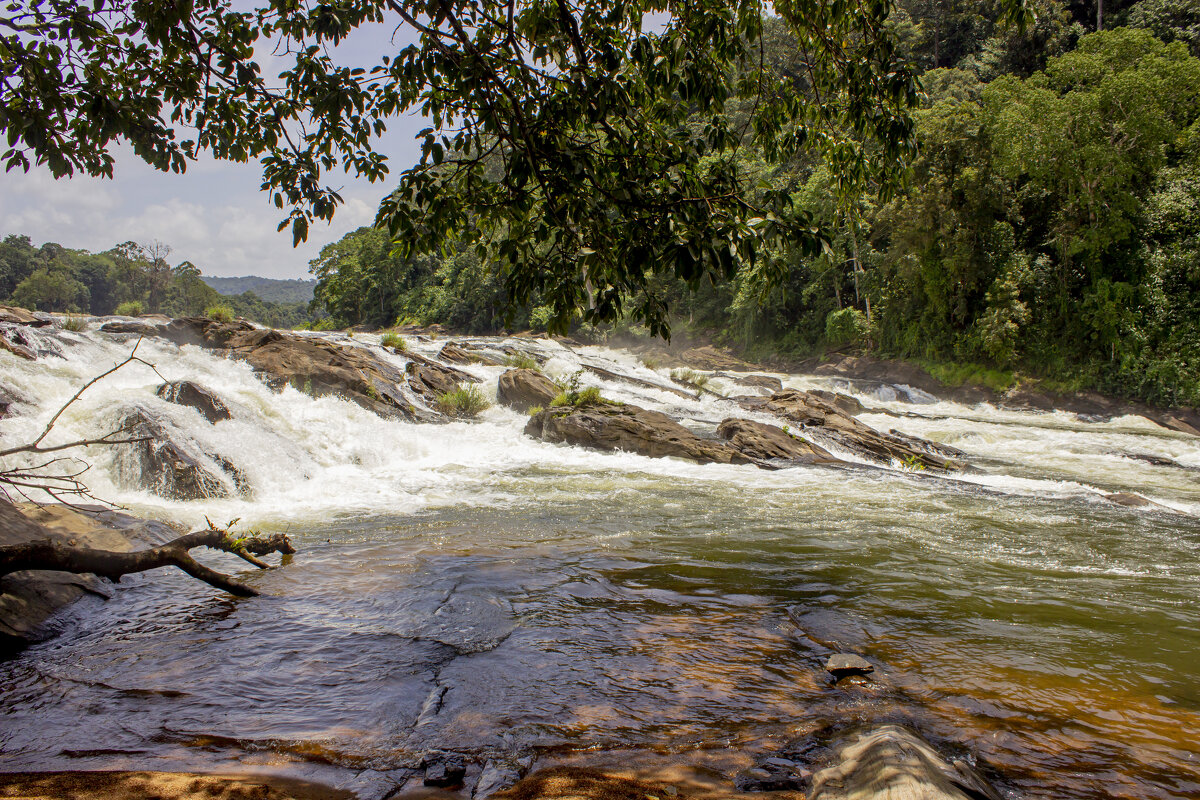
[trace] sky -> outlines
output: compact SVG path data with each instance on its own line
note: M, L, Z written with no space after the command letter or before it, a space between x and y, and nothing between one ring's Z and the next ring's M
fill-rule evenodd
M209 158L190 164L183 175L159 172L136 157L126 145L113 149L116 161L113 180L80 176L55 180L46 169L34 166L27 172L0 172L0 236L27 234L36 245L48 242L99 252L130 239L145 245L157 240L171 247L170 263L193 262L205 275L226 276L256 275L275 278L308 278L308 264L324 245L373 220L379 201L386 195L399 172L419 160L419 145L414 135L429 124L424 119L414 116L389 120L389 130L376 146L388 156L392 177L374 185L338 171L326 174L326 184L341 188L345 203L337 209L331 224L316 222L310 229L308 241L293 249L290 227L278 233L276 227L286 214L273 206L269 193L260 191L261 169L258 163L219 162ZM336 60L354 66L376 63L379 56L396 52L404 42L391 42L392 26L382 25L357 31L337 48ZM267 70L279 63L269 56L263 60Z

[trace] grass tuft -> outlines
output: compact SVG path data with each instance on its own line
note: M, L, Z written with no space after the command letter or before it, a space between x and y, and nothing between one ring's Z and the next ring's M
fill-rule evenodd
M389 347L398 352L407 352L409 348L408 341L394 331L390 331L382 334L381 339L381 344L385 347Z
M506 357L504 361L505 365L517 369L527 369L540 371L540 366L535 358L525 353L517 353Z
M69 314L61 323L61 327L65 330L78 333L87 330L87 323L85 317L72 314Z
M472 384L460 384L456 390L443 394L437 399L436 406L437 410L446 415L455 418L473 418L491 406L479 386Z

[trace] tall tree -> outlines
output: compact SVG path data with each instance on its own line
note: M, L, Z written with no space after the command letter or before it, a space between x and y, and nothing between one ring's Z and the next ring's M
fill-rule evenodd
M518 300L539 293L562 326L581 308L595 321L630 313L665 332L665 307L644 289L655 274L677 276L692 285L731 274L776 240L815 254L827 237L791 208L787 191L759 192L751 201L735 154L748 142L776 162L807 146L827 152L838 175L894 174L907 150L916 78L897 53L887 24L890 0L819 3L782 0L770 6L790 27L804 64L803 80L779 79L753 62L767 4L761 0L430 0L410 4L389 0L269 1L243 10L228 0L161 3L53 0L4 3L0 20L0 125L11 146L2 155L9 169L43 165L56 174L112 175L112 144L127 140L139 156L160 169L180 171L203 151L227 160L261 159L265 187L300 241L312 219L329 219L342 199L323 177L338 165L375 181L388 173L387 157L372 147L392 116L419 111L434 123L422 138L422 162L402 172L396 187L380 208L379 219L406 255L437 246L451 234L468 238L506 270L506 285ZM362 25L396 23L417 43L383 55L368 69L339 66L327 50ZM738 96L755 98L744 126L731 126L726 105ZM274 48L286 64L278 76L266 76L253 54ZM1006 0L1006 7L1019 17L1024 0ZM705 121L698 129L685 123L695 113Z

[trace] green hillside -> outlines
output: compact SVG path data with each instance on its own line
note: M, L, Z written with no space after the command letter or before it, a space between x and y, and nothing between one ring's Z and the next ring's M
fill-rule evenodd
M229 277L202 276L202 280L220 294L231 296L251 292L264 301L282 303L309 303L312 299L316 280L286 279L274 279L255 276Z

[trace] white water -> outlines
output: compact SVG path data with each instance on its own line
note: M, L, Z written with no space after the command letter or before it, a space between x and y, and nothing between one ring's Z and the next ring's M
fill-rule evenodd
M85 456L93 465L87 481L96 495L151 516L189 525L212 519L242 518L248 524L277 526L369 514L409 514L447 506L509 506L530 501L530 471L539 491L606 492L623 481L658 480L739 485L747 490L820 491L831 483L829 469L803 467L773 472L746 466L703 465L545 444L522 434L527 417L495 404L476 421L435 425L382 419L352 403L332 397L314 399L290 386L277 394L256 378L248 365L201 348L146 339L137 352L158 370L134 362L88 390L57 423L46 444L98 436L111 430L131 404L150 408L204 453L219 454L243 470L253 490L249 497L185 502L164 499L119 480L114 449L92 448ZM890 428L962 449L977 469L952 479L1009 495L1082 499L1103 504L1102 493L1129 490L1182 513L1200 513L1200 474L1175 467L1157 467L1129 458L1128 453L1168 457L1184 467L1200 468L1200 440L1164 430L1148 420L1132 416L1102 423L1080 421L1070 413L1037 414L998 410L986 405L969 407L886 386L856 393L843 381L780 374L788 387L835 388L855 395L872 410L859 419L883 431ZM54 412L86 381L127 357L133 344L130 337L60 331L48 334L64 355L28 362L0 352L4 385L25 401L0 427L5 444L31 440ZM598 385L606 397L664 411L698 432L711 432L724 417L741 416L780 424L769 415L750 413L707 392L699 401L584 373L583 385ZM671 387L667 369L650 370L629 353L598 347L569 348L549 341L477 339L477 345L511 345L547 358L545 369L552 377L566 377L588 362ZM158 399L154 391L165 380L189 379L214 390L230 407L234 419L211 425L196 411ZM483 380L483 389L494 400L496 379L506 368L473 365L463 368ZM717 377L708 387L722 394L766 394ZM405 358L378 347L377 336L360 334L352 339L402 366ZM922 491L925 477L896 471L907 490ZM412 341L413 350L433 358L444 342ZM593 476L568 488L555 478L580 473ZM920 404L903 401L917 395Z

